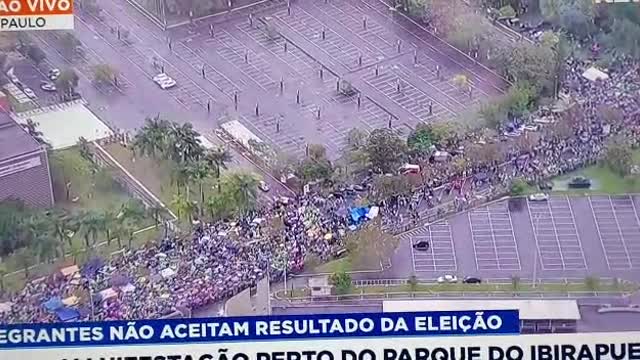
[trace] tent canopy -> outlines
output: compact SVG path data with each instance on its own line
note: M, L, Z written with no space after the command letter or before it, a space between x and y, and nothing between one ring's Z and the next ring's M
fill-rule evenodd
M56 312L57 317L58 316L59 320L65 322L74 320L79 318L79 312L72 308L64 307L60 309L59 308Z
M582 75L583 77L593 82L600 80L607 80L609 79L609 75L602 71L594 67L589 67Z
M101 301L105 301L112 298L117 297L117 294L115 290L111 288L108 288L103 290L98 293L99 296Z
M60 269L60 272L63 276L68 277L74 275L79 272L79 267L75 265L71 266Z
M74 296L71 296L66 298L61 302L66 306L73 306L77 305L79 301L78 297Z
M59 297L53 297L48 300L42 304L43 306L47 311L54 312L59 309L63 307L64 307L64 305L62 301Z
M11 311L13 304L12 302L2 302L4 303L0 303L0 314L9 313L7 312Z

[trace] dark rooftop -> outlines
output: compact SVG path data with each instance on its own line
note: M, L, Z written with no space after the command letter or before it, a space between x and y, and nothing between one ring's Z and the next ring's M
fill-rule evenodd
M5 113L0 112L0 162L6 160L10 159L16 156L38 150L41 148L40 144L34 139L18 124Z

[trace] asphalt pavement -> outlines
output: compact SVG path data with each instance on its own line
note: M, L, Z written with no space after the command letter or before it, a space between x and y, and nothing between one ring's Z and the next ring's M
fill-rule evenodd
M394 266L379 277L404 279L413 274L422 279L431 280L442 275L475 276L485 279L510 281L511 276L517 276L526 281L540 280L583 279L587 276L625 279L637 282L640 278L640 266L637 259L640 248L640 197L635 195L619 195L615 196L595 195L586 197L557 195L546 201L533 202L526 199L507 200L476 208L430 226L420 227L401 235L401 243L392 260ZM410 245L421 240L428 240L431 246L427 251L415 249Z

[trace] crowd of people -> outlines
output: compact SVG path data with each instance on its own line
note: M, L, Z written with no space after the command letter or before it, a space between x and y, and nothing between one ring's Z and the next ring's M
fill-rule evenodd
M12 306L0 313L0 323L48 322L57 320L56 314L42 305L48 298L81 297L79 316L81 320L99 320L157 318L179 311L183 313L223 300L269 276L272 281L280 279L286 272L301 272L310 256L322 261L329 260L344 248L344 236L349 231L357 231L349 221L349 201L344 197L312 195L283 200L231 222L197 223L191 237L184 239L166 238L158 243L118 255L90 271L82 271L66 276L53 276L29 284L11 299ZM640 75L637 64L625 62L609 72L610 80L594 82L581 77L585 64L573 60L569 62L567 80L563 92L582 108L582 118L572 123L569 137L559 137L551 131L541 131L538 143L527 152L507 152L506 159L455 170L449 165L433 163L427 186L382 201L380 215L386 225L416 221L431 209L441 209L444 203L452 203L456 210L467 206L478 191L484 190L488 197L507 189L512 179L519 177L535 182L593 163L602 156L606 139L614 134L635 146L640 145L640 94L635 86L640 83ZM616 122L603 118L600 108L604 105L618 109L623 118Z

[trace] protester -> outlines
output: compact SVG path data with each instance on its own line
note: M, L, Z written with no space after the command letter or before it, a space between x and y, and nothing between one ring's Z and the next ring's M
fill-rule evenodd
M239 218L235 222L199 223L189 239L166 238L157 244L115 256L97 271L69 277L51 277L42 281L28 283L24 289L10 300L15 304L10 311L0 315L0 323L24 323L57 321L56 315L43 307L43 303L55 296L62 299L75 295L85 298L79 320L104 320L157 318L182 309L192 310L223 300L255 284L268 275L273 282L283 278L285 265L289 273L301 271L310 256L325 262L346 246L343 242L345 233L355 230L348 216L353 199L348 196L321 196L312 194L277 203ZM571 58L564 92L582 106L585 118L572 124L571 136L561 139L551 132L543 132L538 143L529 151L507 151L505 159L485 164L472 164L463 170L454 170L446 164L434 163L430 166L431 173L425 187L389 198L380 203L383 226L392 231L419 222L427 213L437 218L449 209L458 210L466 208L482 195L485 199L504 192L517 176L535 182L568 172L595 162L602 156L606 139L613 134L619 135L633 146L640 146L640 113L638 88L633 87L640 83L638 65L625 61L610 73L609 81L593 83L580 76L586 65ZM610 131L604 131L607 119L602 119L598 111L601 105L614 107L622 113L622 122L612 124Z

